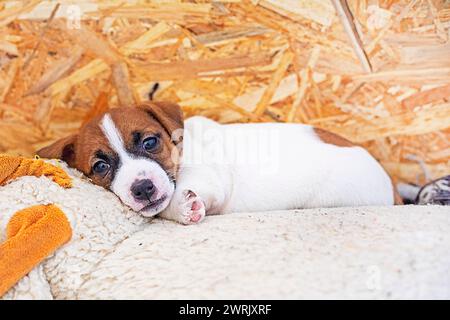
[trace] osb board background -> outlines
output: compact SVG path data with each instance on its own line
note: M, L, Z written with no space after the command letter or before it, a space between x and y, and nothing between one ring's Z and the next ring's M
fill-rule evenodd
M345 20L339 18L331 0L254 0L181 1L173 0L124 1L32 1L5 1L0 3L0 152L32 156L37 149L76 130L83 122L103 110L148 99L176 101L182 106L186 116L200 114L222 122L276 121L307 123L330 130L366 147L397 180L419 183L448 174L450 170L450 1L420 0L400 1L378 0L347 1L353 17L353 34L360 37L360 53Z

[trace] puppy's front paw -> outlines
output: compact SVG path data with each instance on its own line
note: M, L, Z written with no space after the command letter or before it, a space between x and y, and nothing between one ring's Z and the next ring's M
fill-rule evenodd
M182 199L179 206L179 216L177 220L181 223L187 225L200 223L204 219L206 212L205 204L203 200L195 193L191 190L184 190L182 193Z

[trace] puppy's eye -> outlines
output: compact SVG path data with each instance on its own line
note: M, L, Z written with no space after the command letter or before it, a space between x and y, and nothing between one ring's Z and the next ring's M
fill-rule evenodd
M108 172L110 168L110 165L106 162L102 160L100 160L96 162L93 167L93 172L102 176L105 176Z
M145 151L150 152L154 151L158 146L159 145L159 141L158 137L154 136L150 137L149 137L143 140L143 147Z

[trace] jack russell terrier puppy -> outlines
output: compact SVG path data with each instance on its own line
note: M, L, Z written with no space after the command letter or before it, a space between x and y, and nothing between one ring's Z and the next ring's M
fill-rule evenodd
M58 158L64 160L68 165L81 171L95 183L114 192L124 204L147 217L157 215L186 224L198 223L207 215L227 213L322 207L377 205L394 205L395 191L390 178L377 161L364 149L332 133L306 125L296 124L263 123L222 125L203 117L193 117L184 121L181 109L177 104L161 102L149 102L133 108L116 108L94 118L80 129L78 134L74 134L38 151L38 155L45 158Z

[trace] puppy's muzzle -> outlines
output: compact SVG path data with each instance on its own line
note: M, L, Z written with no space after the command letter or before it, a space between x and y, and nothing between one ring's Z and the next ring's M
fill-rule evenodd
M131 192L133 196L136 201L151 201L152 196L154 195L157 190L151 180L147 179L142 179L144 180L139 180L133 183L131 187Z

